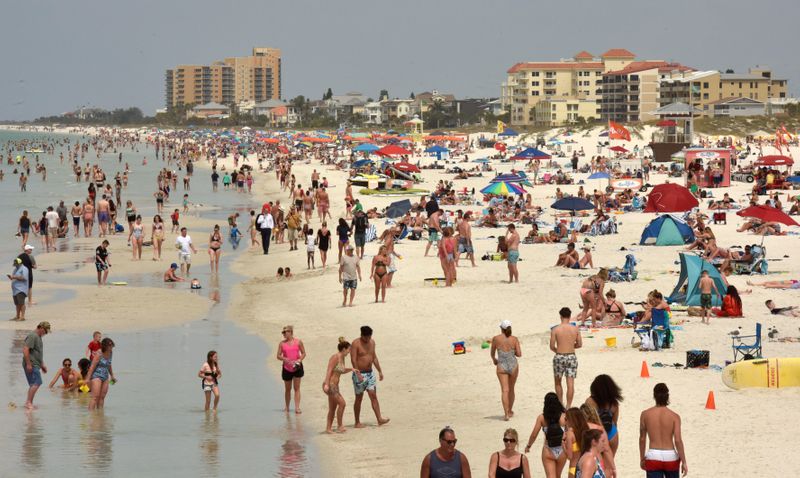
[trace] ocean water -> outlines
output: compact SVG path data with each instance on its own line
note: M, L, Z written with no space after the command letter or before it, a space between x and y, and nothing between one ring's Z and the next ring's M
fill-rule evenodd
M40 389L35 402L41 409L29 414L22 409L27 388L21 365L22 342L33 323L13 332L0 332L0 349L5 349L0 376L4 385L0 389L0 476L53 476L61 472L84 476L256 476L295 477L320 476L302 419L283 413L283 385L273 379L267 367L276 367L269 346L226 318L231 286L241 279L230 272L227 265L245 246L236 250L227 238L218 281L212 281L206 261L198 260L192 272L207 286L198 292L216 301L207 317L181 326L115 335L114 370L119 382L110 388L104 412L88 413L86 396ZM21 245L14 236L20 211L27 208L34 218L63 199L67 205L86 197L87 182L76 183L69 164L60 165L57 148L55 155L38 155L48 170L46 183L34 172L25 194L20 192L13 166L1 165L6 177L0 184L0 223L6 240L0 241L0 257L9 264ZM99 161L90 153L83 162L100 163L109 178L130 164L128 189L122 191L122 200L132 199L148 225L155 212L155 176L164 163L154 160L154 151L141 145L138 152L126 149L119 164L118 152L103 154ZM259 202L248 195L221 191L213 194L208 170L195 168L189 200L198 204L219 206L209 211L194 210L190 213L218 219L222 226L232 210L243 213ZM56 332L45 337L45 361L50 368L45 384L55 375L63 358L69 357L77 366L92 332ZM216 415L203 412L204 397L197 374L208 350L218 350L222 372L220 410ZM40 259L36 279L59 284L59 272L80 267L83 260L60 270L49 267ZM164 285L157 276L142 274L128 278L129 287ZM49 133L0 132L0 146L10 139L56 137ZM93 247L82 246L60 239L60 250L86 253L86 261L93 257ZM42 300L55 301L70 299L71 292L63 288ZM13 310L9 296L3 296L3 308ZM87 271L87 284L95 280L93 271ZM143 313L152 313L159 308L147 305ZM180 199L172 199L172 207L179 207ZM141 165L143 157L148 157L148 166ZM39 249L38 238L29 240ZM183 194L179 180L177 198Z

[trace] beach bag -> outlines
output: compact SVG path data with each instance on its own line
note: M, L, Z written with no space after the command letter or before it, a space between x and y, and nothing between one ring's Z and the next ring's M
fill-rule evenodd
M650 334L642 334L641 337L641 341L640 350L649 351L655 350L655 346Z

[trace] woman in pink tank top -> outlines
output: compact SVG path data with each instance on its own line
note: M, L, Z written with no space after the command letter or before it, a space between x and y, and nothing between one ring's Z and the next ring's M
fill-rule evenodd
M293 326L287 325L282 329L283 339L278 346L277 359L282 362L282 377L285 387L285 411L288 412L291 400L291 393L294 388L295 407L295 413L298 414L302 413L300 407L300 398L301 400L300 386L301 380L304 375L304 371L302 361L306 355L304 346L302 341L293 336Z

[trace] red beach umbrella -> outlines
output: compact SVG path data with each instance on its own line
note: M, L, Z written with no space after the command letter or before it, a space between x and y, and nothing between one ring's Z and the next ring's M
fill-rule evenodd
M506 151L506 147L505 143L500 142L496 142L494 145L494 147L497 151L504 152Z
M394 164L393 165L394 168L402 172L411 173L418 173L420 172L419 168L415 165L407 162L402 161Z
M394 156L411 155L412 152L399 146L390 144L376 151L377 154L384 156Z
M677 184L671 183L656 185L649 195L647 203L644 212L666 213L673 212L685 212L699 205L698 201L687 188Z
M800 225L792 218L782 211L776 208L764 205L749 206L736 214L743 217L750 217L759 219L765 222L777 222L789 226L796 226Z
M794 162L792 158L787 156L779 155L768 155L757 159L754 164L758 166L791 166Z
M627 149L621 146L614 146L610 148L608 148L612 151L619 153L625 153L629 152Z

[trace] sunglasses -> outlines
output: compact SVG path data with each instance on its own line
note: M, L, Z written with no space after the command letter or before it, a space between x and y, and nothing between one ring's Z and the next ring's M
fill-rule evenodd
M442 441L449 445L456 445L457 441L458 441L457 439L449 440L442 439Z
M503 438L503 442L506 443L516 443L517 441L516 439L510 438Z
M288 330L282 330L282 332L280 333L284 334L292 331Z

